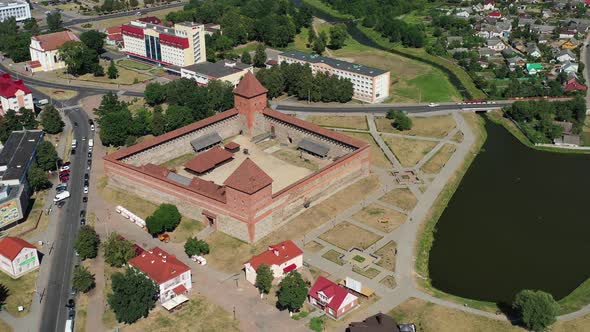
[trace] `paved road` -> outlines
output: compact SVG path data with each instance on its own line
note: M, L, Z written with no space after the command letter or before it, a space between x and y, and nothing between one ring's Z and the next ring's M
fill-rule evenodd
M276 104L276 109L281 111L304 112L313 112L317 113L328 112L332 113L336 112L340 113L379 113L383 114L392 109L397 109L406 111L410 113L419 113L439 111L476 110L485 110L501 108L512 104L512 101L495 101L495 104L486 104L460 105L456 103L442 103L437 106L431 107L426 104L385 104L363 105L307 105L291 103L282 103Z
M68 188L71 195L66 204L60 212L57 234L51 261L52 268L49 277L43 308L39 331L63 331L67 317L67 309L65 305L70 297L72 268L76 260L73 247L75 237L79 228L80 212L86 204L82 202L84 176L86 172L87 148L87 140L82 138L89 136L89 128L86 114L80 109L71 109L64 112L72 124L77 122L78 126L73 127L74 131L74 137L78 142L76 153L71 159L71 175Z

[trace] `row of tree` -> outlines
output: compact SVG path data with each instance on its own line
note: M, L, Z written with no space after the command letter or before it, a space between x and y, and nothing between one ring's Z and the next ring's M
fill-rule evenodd
M319 72L314 76L309 65L293 64L282 63L269 69L261 69L256 75L259 81L269 90L268 95L271 99L277 97L284 93L294 96L302 100L329 102L346 102L351 100L354 92L352 82L348 79L339 78L335 75L331 75Z

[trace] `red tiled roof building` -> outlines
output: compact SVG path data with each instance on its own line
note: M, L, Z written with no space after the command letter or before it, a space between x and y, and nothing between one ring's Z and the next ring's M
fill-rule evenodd
M10 108L18 112L21 108L34 109L31 91L24 83L22 80L13 80L9 73L5 73L0 76L0 115L4 115Z
M564 82L564 90L569 92L578 91L586 91L587 87L583 84L578 81L577 78L574 77Z
M320 276L309 290L308 295L309 303L314 306L325 312L334 318L338 318L345 314L359 305L358 298L354 294L349 293L347 289L321 276Z
M5 273L16 279L25 274L39 267L39 261L36 247L28 242L20 238L8 236L0 240L0 269Z
M255 284L258 267L262 264L268 265L273 273L274 279L281 279L288 273L299 268L303 265L303 251L290 240L288 240L283 242L269 246L267 250L260 254L252 257L248 262L244 264L244 268L246 275L246 279L253 284Z

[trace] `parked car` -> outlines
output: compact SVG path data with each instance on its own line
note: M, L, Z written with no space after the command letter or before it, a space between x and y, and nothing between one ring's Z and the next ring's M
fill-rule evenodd
M91 159L92 157L92 152L88 152L88 158Z
M85 217L86 213L86 211L85 210L81 210L80 212L80 216L81 218Z
M89 180L89 174L87 173L85 173L84 178L85 180Z
M86 196L83 197L83 201L85 204L88 200L88 197Z
M62 192L67 191L67 187L56 187L56 193L60 193Z
M71 151L71 155L75 155L76 151L77 150L73 149Z
M158 239L163 242L168 243L170 240L170 236L168 234L164 233L158 236Z
M91 124L90 127L91 131L94 131L95 129L94 124Z
M65 166L61 166L59 169L60 172L67 171L71 170L69 169L71 168L67 165L63 165Z
M63 200L62 200L58 202L57 201L56 205L59 209L60 208L64 206L65 205L65 201Z
M70 197L70 193L67 191L63 191L65 192L58 193L55 197L53 201L56 203L64 200Z
M428 106L431 107L435 107L439 106L439 104L433 103L429 103Z
M88 194L89 190L88 186L84 186L84 190L83 188L84 194Z
M83 217L80 221L80 225L84 226L86 223L86 221Z
M69 181L69 176L65 175L64 176L60 176L60 181L63 183L65 183Z

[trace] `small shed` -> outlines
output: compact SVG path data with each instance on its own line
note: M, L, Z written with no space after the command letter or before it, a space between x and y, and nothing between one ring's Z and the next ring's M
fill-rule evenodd
M233 153L239 152L240 146L238 143L231 141L224 145L225 150L227 150Z
M206 149L218 144L222 141L221 137L217 132L213 132L202 136L195 139L191 141L191 144L196 153Z
M313 155L323 158L327 157L328 154L330 149L329 146L306 137L304 137L298 144L298 148L307 152Z

